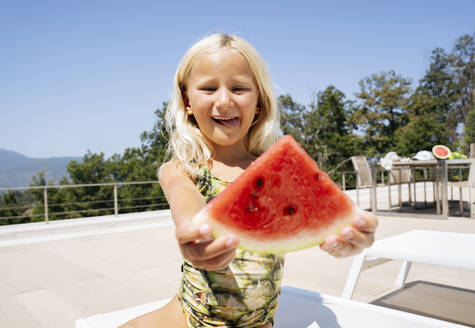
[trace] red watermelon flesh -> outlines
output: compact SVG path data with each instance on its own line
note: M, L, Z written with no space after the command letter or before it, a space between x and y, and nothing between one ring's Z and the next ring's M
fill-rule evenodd
M361 212L353 202L318 166L291 136L283 136L276 143L257 159L232 183L195 216L193 222L197 224L209 224L215 236L234 234L240 237L240 247L250 250L262 252L283 252L296 250L323 243L329 233L339 233L344 226L351 226L353 218Z
M435 157L439 159L446 159L450 157L451 152L449 148L443 145L437 145L432 148L432 151Z

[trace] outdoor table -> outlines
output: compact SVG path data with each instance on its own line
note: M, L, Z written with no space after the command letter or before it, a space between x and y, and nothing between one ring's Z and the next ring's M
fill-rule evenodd
M425 169L430 168L434 170L435 174L435 179L434 183L436 184L435 193L437 212L436 217L448 218L449 214L448 191L448 169L465 167L469 167L472 162L468 159L458 159L456 160L421 160L399 161L392 162L392 165L395 169L400 168L405 168L409 167L413 172L417 169ZM377 185L376 180L376 168L373 166L373 183L372 190L373 194L371 208L373 212L378 213L377 209L376 202L377 197L376 196ZM417 216L434 217L434 215L411 213L411 216ZM414 190L414 195L416 193L415 174L413 174ZM414 202L417 196L414 196ZM380 214L388 214L386 213L379 213Z

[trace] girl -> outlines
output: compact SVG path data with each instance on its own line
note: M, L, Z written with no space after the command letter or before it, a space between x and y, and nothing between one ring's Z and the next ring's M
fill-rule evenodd
M184 260L178 294L164 307L129 322L122 327L164 327L168 328L215 327L253 327L270 328L278 305L284 257L279 254L257 254L238 249L239 239L232 235L212 239L209 225L197 227L191 225L191 219L203 206L237 177L262 153L277 140L279 129L279 113L273 93L271 81L263 61L253 47L239 37L222 34L215 34L201 40L190 48L179 65L175 77L173 94L167 110L166 123L170 133L169 151L173 158L161 167L159 174L160 183L170 206L173 219L176 226L176 238ZM329 236L321 248L337 257L355 254L372 244L377 221L374 216L369 213L355 219L355 226L344 229L339 236Z

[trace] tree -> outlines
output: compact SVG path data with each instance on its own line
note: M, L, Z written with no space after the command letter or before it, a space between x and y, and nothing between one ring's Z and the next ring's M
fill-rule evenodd
M436 142L451 146L451 142L456 140L457 117L456 110L457 93L456 82L454 77L452 63L453 59L441 48L437 48L432 51L430 66L422 80L421 78L420 84L415 93L418 103L417 111L412 113L415 116L431 116L439 123L445 125L444 134L448 134L449 138L438 138ZM422 98L423 102L420 101Z
M305 115L307 115L307 111L306 107L302 105L295 102L289 94L284 95L280 95L278 98L279 105L281 110L281 130L284 135L292 135L300 144L304 144L304 129Z
M466 121L464 127L464 134L465 132L464 141L464 148L462 148L463 152L468 153L470 149L470 147L469 149L471 143L475 143L475 109L472 109L467 115Z
M475 45L474 36L466 35L462 35L457 41L451 54L451 62L454 68L454 77L457 92L456 113L458 119L457 124L463 124L468 127L463 129L465 136L461 138L460 142L462 151L468 153L470 147L470 143L474 142L473 137L465 133L471 133L473 122L473 114L471 114L475 109L474 97L475 95L474 83L475 75Z
M451 54L451 63L454 69L454 78L457 88L457 94L458 98L457 107L457 113L462 122L466 122L468 113L474 109L474 90L475 68L475 46L474 37L467 34L460 37L456 43Z
M353 133L348 119L353 102L346 100L344 93L332 86L328 86L324 91L317 92L316 99L310 106L310 110L305 115L304 133L305 137L303 146L310 155L317 161L321 168L327 171L335 167L343 162L353 155L361 151L361 139Z
M374 74L359 81L361 91L356 96L360 99L360 103L353 112L351 120L354 123L360 125L360 131L364 136L365 149L369 155L381 156L394 147L395 143L393 136L396 130L407 123L407 116L409 97L411 90L411 81L392 71Z
M278 98L282 113L281 128L283 134L289 134L293 136L314 160L316 160L322 169L327 170L335 168L340 164L356 153L361 153L361 138L351 132L353 128L348 120L353 102L346 100L344 93L332 86L328 86L324 91L315 92L315 100L307 107L294 101L290 95L282 95Z
M161 164L166 160L165 155L168 143L170 137L165 127L165 116L168 103L163 101L161 109L160 107L155 111L156 119L155 123L151 131L146 131L142 133L140 137L142 142L141 148L143 153L150 157L151 162L156 163L157 167Z
M440 120L441 116L437 114L440 103L438 98L434 97L429 94L422 88L417 88L415 92L411 95L408 107L408 123L398 128L395 133L395 144L392 150L397 152L400 156L411 157L421 150L431 150L436 143L450 145L450 131L446 122Z
M36 222L45 220L44 213L44 188L36 188L29 191L31 194L34 201L34 205L32 208L32 216L30 222ZM32 183L29 185L32 187L38 187L45 186L54 185L54 180L47 181L45 171L40 171L37 175L32 178ZM48 197L52 196L56 196L59 191L55 189L51 189L47 191ZM48 204L52 203L49 200Z
M0 217L5 219L0 219L0 225L15 224L30 222L31 216L31 212L30 207L32 206L33 200L32 195L28 191L24 192L19 191L15 190L10 190L2 194L0 198Z
M140 149L128 150L124 155L122 162L134 167L128 174L128 179L132 179L132 181L157 181L157 175L159 167L167 160L166 153L169 138L169 134L165 128L165 116L168 103L163 102L162 107L155 110L156 120L152 130L143 132L140 137L142 142ZM128 190L135 197L142 195L138 206L146 207L147 201L150 206L148 209L160 209L168 207L162 190L159 183L139 186L129 186L121 188L121 195ZM141 161L136 161L137 156ZM146 200L148 196L152 200Z
M422 79L411 100L410 111L410 121L417 121L408 125L405 129L398 132L399 138L418 135L431 136L432 144L439 143L447 145L453 150L458 148L461 143L463 151L467 151L466 138L462 138L459 134L461 125L466 124L468 114L473 108L474 51L474 44L473 37L465 34L457 40L451 53L447 54L443 48L437 48L432 51L429 68ZM408 130L414 128L419 129L423 128L432 129L432 131L409 133ZM427 139L419 141L427 147ZM408 145L417 140L408 141L404 143ZM431 120L431 124L422 124L422 122L428 123ZM397 149L406 148L401 145Z
M421 116L415 118L402 128L396 131L395 138L397 141L394 149L400 156L411 157L419 151L424 150L430 151L434 145L437 139L434 136L432 131L441 130L441 124L436 121L433 117L428 116L428 117Z

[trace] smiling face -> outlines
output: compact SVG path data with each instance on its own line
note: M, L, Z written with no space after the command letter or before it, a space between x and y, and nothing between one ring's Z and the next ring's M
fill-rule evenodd
M237 52L230 49L222 49L218 51L204 55L200 58L194 66L187 84L185 98L186 109L189 115L193 115L202 133L215 146L229 146L241 144L246 136L255 116L259 111L258 106L259 91L250 67L245 58Z

